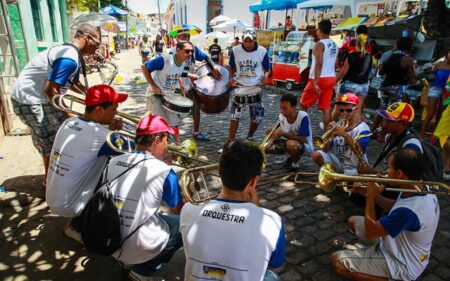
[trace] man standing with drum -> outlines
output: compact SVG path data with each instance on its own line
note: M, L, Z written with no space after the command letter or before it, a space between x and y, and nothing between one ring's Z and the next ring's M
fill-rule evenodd
M178 114L162 106L165 95L170 96L175 96L175 90L180 87L179 82L179 77L184 76L194 80L198 77L193 74L184 72L185 62L190 59L194 49L193 45L189 42L185 41L180 41L177 45L175 54L159 56L143 64L141 68L144 76L149 84L147 103L147 110L151 110L153 114L163 117L172 126L178 126L179 120ZM192 106L192 101L189 105ZM188 98L187 101L191 102Z
M239 124L240 117L245 105L249 105L251 121L247 137L247 139L252 140L254 134L259 125L262 121L264 116L264 107L261 98L261 87L267 84L270 66L267 51L264 47L258 45L256 41L256 31L252 28L245 28L243 34L243 44L233 47L230 59L230 63L229 88L238 88L233 91L233 100L230 112L231 116L229 131L228 142L234 141ZM237 74L234 80L234 74Z
M198 47L194 46L194 51L191 58L185 65L185 73L191 72L192 68L196 61L201 62L205 62L207 66L211 69L213 77L217 80L221 79L221 75L218 67L214 65L214 62L202 51ZM188 96L193 102L192 112L192 116L194 125L194 129L193 136L195 140L205 141L209 141L209 138L205 134L200 131L200 113L199 102L195 93L188 85L187 83ZM180 30L177 34L176 38L178 42L183 41L190 41L190 30ZM172 54L176 52L173 47L168 54Z

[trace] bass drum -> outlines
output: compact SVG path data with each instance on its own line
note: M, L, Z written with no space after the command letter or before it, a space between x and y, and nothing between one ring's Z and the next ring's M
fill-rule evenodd
M213 76L208 75L210 71L207 65L203 65L197 69L196 73L200 78L195 81L194 82L197 97L199 102L199 106L202 111L208 114L217 114L223 112L227 108L229 101L230 96L230 92L227 85L229 78L229 73L228 69L220 65L214 65L219 68L219 70L222 76L220 80L215 80Z
M161 97L163 98L162 102L162 106L168 110L174 113L182 115L183 114L188 114L192 108L193 104L192 100L191 100L184 96L179 94L167 94Z

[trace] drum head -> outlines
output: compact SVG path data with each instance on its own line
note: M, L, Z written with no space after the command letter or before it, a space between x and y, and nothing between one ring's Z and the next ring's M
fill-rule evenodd
M172 94L167 95L163 96L163 99L162 106L168 110L179 114L186 114L190 112L191 108L193 105L193 101L184 96L180 95Z
M210 71L206 64L197 69L196 74L202 77L195 81L194 82L197 91L203 94L210 96L218 96L228 91L228 87L229 73L228 69L220 65L215 65L219 70L222 76L220 80L216 80L211 76L206 76Z
M239 96L250 96L259 95L262 90L261 87L257 86L243 86L241 87L236 88L232 91L234 91L234 95Z

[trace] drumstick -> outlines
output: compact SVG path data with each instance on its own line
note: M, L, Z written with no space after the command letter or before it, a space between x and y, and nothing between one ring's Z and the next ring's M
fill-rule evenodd
M184 96L185 97L187 97L185 91L184 83L182 81L181 77L178 77L179 85L180 85L180 89L182 93Z

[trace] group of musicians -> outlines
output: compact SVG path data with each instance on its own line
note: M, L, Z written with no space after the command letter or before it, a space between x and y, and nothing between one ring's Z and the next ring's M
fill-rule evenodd
M47 51L31 61L20 75L14 89L13 99L16 112L32 129L33 142L42 155L46 164L46 199L52 213L72 219L64 228L64 234L82 244L79 216L91 197L99 182L119 178L110 185L121 219L121 237L132 235L113 256L124 266L130 269L130 280L150 280L170 259L176 250L183 246L186 258L185 280L280 280L275 272L283 265L286 253L285 231L281 217L273 211L260 207L256 187L262 171L263 151L253 143L234 140L243 108L249 105L251 122L247 137L251 140L264 115L261 92L245 95L245 87L264 86L267 82L269 66L267 50L256 43L256 32L252 29L243 30L243 44L234 47L230 59L230 88L242 89L233 96L228 140L221 152L219 171L223 186L217 198L200 205L188 204L181 194L177 176L166 160L169 136L173 135L178 141L177 116L161 105L160 94L182 87L179 78L197 79L196 75L186 71L186 62L191 60L196 48L188 41L179 40L173 55L157 57L143 64L142 71L150 86L149 106L153 113L147 114L136 124L135 151L120 155L107 144L106 136L109 131L123 129L122 121L115 118L118 105L126 100L127 96L106 85L97 85L85 90L85 110L81 116L69 116L61 123L60 113L50 107L49 102L54 95L63 94L69 85L76 91L84 90L78 83L83 59L78 54L94 52L99 43L99 34L91 25L81 25L76 32L73 45L67 45ZM431 246L439 218L439 206L435 194L419 194L407 191L388 196L380 185L370 184L365 188L354 186L353 192L365 201L365 216L349 218L349 229L369 245L355 250L340 251L332 255L332 263L338 273L353 280L414 280L420 276L429 262ZM306 111L297 109L297 98L291 94L284 94L280 100L279 126L270 132L273 143L264 153L288 153L290 167L298 169L301 156L307 152L319 166L329 162L341 173L360 174L377 172L368 165L365 150L369 141L370 129L357 115L359 103L357 95L346 93L335 102L339 120L328 122L329 106L323 107L325 128L332 135L318 151L313 151L311 121ZM399 141L410 133L408 128L414 117L414 110L408 103L398 102L377 113L383 118L383 127L388 134L385 148L377 161L385 165L381 173L393 179L416 180L417 184L405 183L397 186L405 190L427 190L419 181L425 169L423 150L419 140L411 137L405 142ZM312 78L310 93L328 90L328 82ZM166 203L176 215L166 216L157 214L162 200ZM329 42L314 52L332 55L333 45ZM49 132L49 118L53 118L57 132ZM212 63L211 68L215 79L222 79ZM35 69L47 70L49 75L38 75ZM304 97L301 103L305 104L312 97ZM319 65L326 62L323 58L315 61Z

